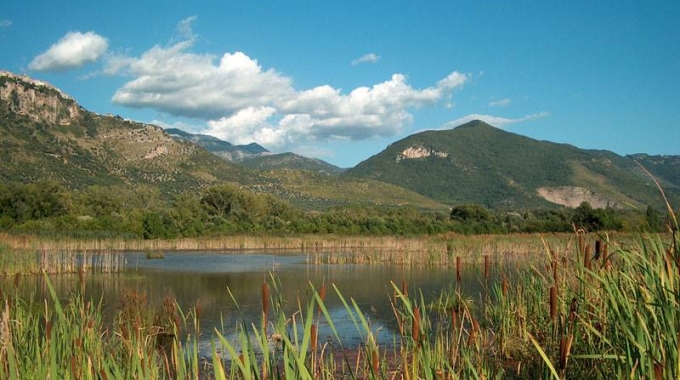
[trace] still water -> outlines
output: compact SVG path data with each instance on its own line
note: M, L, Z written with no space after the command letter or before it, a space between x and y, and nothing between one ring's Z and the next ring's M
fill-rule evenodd
M164 252L164 259L147 259L143 252L126 253L126 266L122 272L115 274L87 274L85 278L86 296L96 301L101 299L106 312L111 316L119 305L122 292L132 290L144 293L152 310L158 309L167 293L173 295L184 312L199 308L202 334L202 346L208 348L215 328L228 337L233 336L237 324L245 320L246 324L259 324L262 310L262 281L271 282L271 274L281 283L280 293L286 302L284 308L289 316L298 309L298 298L305 305L311 296L311 284L318 290L326 284L326 306L346 348L361 343L365 338L358 332L333 288L334 285L347 301L354 299L381 342L392 342L396 325L391 303L394 293L393 283L400 287L406 281L410 295L421 293L427 301L436 298L443 288L456 286L455 268L415 267L350 264L308 264L306 254L288 254L199 252ZM461 274L461 288L467 297L479 300L484 288L483 268L467 264ZM21 278L18 291L42 299L47 293L43 278L39 276ZM58 294L66 302L70 293L78 290L78 275L51 276ZM488 281L498 277L496 265ZM330 339L330 331L327 327L320 332ZM2 287L11 286L11 279L4 279ZM233 295L238 304L238 309L229 293Z

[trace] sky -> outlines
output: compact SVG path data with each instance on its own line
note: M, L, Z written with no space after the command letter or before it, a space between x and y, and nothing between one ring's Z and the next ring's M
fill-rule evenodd
M569 144L586 149L607 149L619 154L680 154L680 0L472 1L353 1L206 1L47 1L5 0L0 8L0 70L29 75L58 87L90 111L187 131L212 135L235 144L258 143L272 152L292 152L321 159L341 167L351 167L386 148L389 144L419 131L448 129L477 118L496 127L531 138Z

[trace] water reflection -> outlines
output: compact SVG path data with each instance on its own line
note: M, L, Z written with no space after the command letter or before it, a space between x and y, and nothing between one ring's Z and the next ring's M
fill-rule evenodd
M163 259L148 260L142 252L125 253L127 264L126 269L117 274L89 274L85 276L86 297L96 301L101 300L107 314L112 315L119 303L123 290L135 290L145 293L152 309L159 308L166 293L172 294L185 312L197 307L201 309L201 323L205 341L210 342L210 332L216 328L229 337L235 331L235 327L244 317L248 324L259 323L262 308L261 291L263 281L269 281L271 272L280 281L282 297L287 302L284 308L289 316L298 308L298 298L304 306L311 296L310 283L317 289L326 284L326 304L345 346L360 344L363 338L356 330L339 298L332 289L334 285L347 300L353 299L370 322L373 331L380 330L379 339L391 344L396 323L390 302L394 293L392 282L400 286L405 280L411 293L421 292L427 300L438 296L442 288L454 286L456 279L455 269L445 268L347 264L343 265L308 265L305 254L229 254L213 252L166 252ZM466 295L478 300L483 291L481 266L467 267L461 274L461 287ZM42 276L21 277L18 285L19 293L41 299L48 294ZM64 301L79 287L78 275L51 276L57 292ZM14 288L13 279L1 279L3 289ZM330 331L321 324L320 336L330 336ZM229 296L229 290L233 294L243 315L239 315L238 309ZM489 281L498 276L496 265Z

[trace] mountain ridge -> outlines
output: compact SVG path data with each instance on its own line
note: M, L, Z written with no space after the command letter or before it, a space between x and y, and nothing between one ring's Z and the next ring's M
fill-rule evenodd
M595 203L599 206L626 207L632 206L639 207L660 201L657 189L650 189L635 161L604 150L584 150L571 145L533 139L496 128L476 119L451 130L423 131L395 142L380 152L359 164L342 175L355 178L370 178L390 183L395 183L446 204L477 203L493 208L553 207L557 205L573 206L575 201L561 201L557 194L563 190L574 193L570 197ZM674 178L661 177L662 182L670 188L675 199L680 185Z
M169 198L187 191L201 191L208 187L220 184L229 184L256 192L262 192L276 195L303 209L317 209L352 203L387 205L411 204L417 207L442 209L446 206L397 186L370 180L356 179L349 181L302 170L291 172L253 169L224 159L189 141L175 139L158 126L126 120L119 116L103 115L88 111L60 91L44 82L36 81L24 76L3 72L0 78L0 181L26 183L50 179L70 189L84 189L91 186L146 186L158 190L162 196ZM297 182L307 184L306 189L291 182L289 178L297 178ZM325 189L315 188L314 183L324 183ZM367 187L373 191L355 191ZM251 144L250 148L264 150Z
M206 134L199 138L215 145L216 151L233 147L253 154L237 163L224 159L191 141L193 135L177 130L170 130L177 138L157 126L91 112L81 107L73 98L44 82L6 72L0 74L0 180L23 182L52 179L70 188L81 188L94 185L154 186L167 196L190 190L200 190L216 184L229 183L258 192L272 193L306 209L356 203L400 205L409 204L419 207L440 209L466 203L476 203L497 209L573 206L587 200L595 207L641 207L662 202L655 184L638 163L658 179L672 204L680 202L680 156L639 154L623 157L604 150L584 150L571 145L537 140L498 129L480 121L474 121L448 131L426 131L408 136L391 144L384 150L346 171L323 162L288 153L276 155L256 144L235 146Z

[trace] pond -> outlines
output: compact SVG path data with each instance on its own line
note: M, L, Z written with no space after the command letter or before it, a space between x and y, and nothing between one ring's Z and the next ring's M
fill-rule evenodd
M265 280L271 285L272 275L281 285L280 292L286 302L284 308L289 316L298 308L298 297L304 306L312 294L310 284L318 290L325 284L327 289L325 303L345 347L360 345L364 339L355 327L333 286L349 301L353 299L369 322L380 343L391 344L397 326L391 304L394 293L393 282L401 289L403 281L408 284L409 294L422 294L427 301L437 297L443 288L453 288L457 282L455 268L413 267L366 264L309 264L307 255L302 253L279 253L165 252L163 259L147 259L143 252L124 253L126 264L121 272L113 274L89 274L85 276L86 299L101 300L109 316L118 308L123 291L135 290L146 295L149 305L153 309L159 308L165 295L171 294L185 313L194 308L200 308L201 346L205 355L216 328L229 338L236 332L235 326L242 321L259 325L262 309L262 285ZM461 276L461 290L465 295L478 301L484 292L484 271L481 265L465 264ZM47 294L43 276L23 276L18 283L19 293L41 298ZM53 275L51 279L59 296L64 300L79 287L79 275ZM499 277L499 265L493 265L489 279L490 283ZM331 331L320 326L320 338L330 337ZM12 278L1 279L3 288L11 286ZM230 291L238 304L237 308L230 295Z

